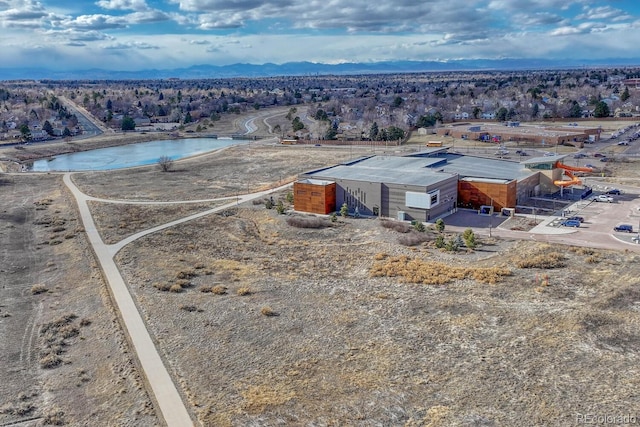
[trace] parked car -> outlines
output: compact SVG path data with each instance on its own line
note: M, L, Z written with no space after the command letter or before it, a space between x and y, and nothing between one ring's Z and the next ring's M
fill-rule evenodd
M603 194L597 196L592 199L596 202L604 202L611 203L613 202L613 198L611 196Z
M624 232L631 233L633 232L633 228L632 225L628 224L621 224L614 227L614 231L619 232Z
M594 168L596 168L596 166L592 164L586 164L585 167Z
M604 157L604 155L600 153L595 153L594 152L593 157Z
M574 155L573 158L577 159L586 157L586 154L582 153L578 153Z
M617 145L622 146L627 146L629 145L629 141L621 141L617 143Z
M584 222L584 218L580 216L574 216L566 218L566 220L576 220L580 222L580 223Z
M562 222L561 225L567 227L580 227L580 223L581 224L579 220L575 220L569 219Z
M612 195L619 195L621 194L621 190L614 188L614 189L607 190L605 194Z

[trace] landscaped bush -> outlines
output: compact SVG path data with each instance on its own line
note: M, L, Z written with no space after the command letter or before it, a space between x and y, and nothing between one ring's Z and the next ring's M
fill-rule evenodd
M325 219L317 217L311 217L293 216L286 219L288 225L293 227L300 228L307 228L318 229L327 227L330 225Z
M384 219L379 221L382 227L393 230L400 233L408 233L411 229L411 225L408 224L403 222L396 221Z

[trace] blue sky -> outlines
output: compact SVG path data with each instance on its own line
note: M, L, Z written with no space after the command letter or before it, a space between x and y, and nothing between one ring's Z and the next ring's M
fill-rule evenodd
M400 60L435 60L517 58L585 59L594 58L640 58L640 0L405 0L383 1L359 0L143 0L0 0L0 68L39 67L60 70L100 68L117 70L164 69L203 64L224 65L242 62L255 64L300 61L328 63Z

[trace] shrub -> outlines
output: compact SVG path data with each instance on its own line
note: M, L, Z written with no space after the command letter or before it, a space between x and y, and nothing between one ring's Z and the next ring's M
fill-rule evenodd
M411 226L408 224L403 222L384 219L380 221L381 226L385 228L393 230L400 233L407 233L411 230Z
M62 363L62 359L57 355L52 353L47 353L39 361L41 368L46 369L52 369L58 366Z
M262 306L261 313L263 315L269 317L278 316L278 313L274 311L271 307L267 306L263 307Z
M329 225L323 218L315 217L309 217L293 216L286 219L288 225L293 227L300 228L307 228L318 229L326 227Z
M463 232L462 238L464 241L465 246L470 249L474 249L477 245L476 238L474 233L472 229L468 228Z
M178 284L174 284L169 287L169 291L175 293L179 293L183 291L183 287Z
M92 321L91 320L87 318L82 318L84 319L81 319L80 323L79 323L81 327L85 327L91 325Z
M349 215L348 214L349 211L348 206L346 202L341 206L340 211L340 215L344 218L345 218Z
M162 172L167 172L171 170L174 162L169 156L164 155L159 158L158 163Z
M425 242L429 240L429 236L425 233L411 232L403 235L398 238L398 243L404 246L415 246Z
M446 251L456 252L458 251L460 246L457 238L451 238L446 242L445 247Z
M294 196L293 192L288 192L286 196L286 199L288 203L293 204L294 202Z
M211 288L211 293L218 295L223 295L227 293L227 287L226 287L222 285L216 285Z
M237 295L242 296L246 296L251 294L252 293L249 287L241 287L236 291Z
M438 235L435 240L435 246L440 249L445 247L446 243L445 244L445 239L443 235Z
M423 222L418 220L413 220L412 223L412 225L415 231L419 232L423 232L427 229L426 228Z
M272 209L274 206L273 201L271 199L267 199L264 204L265 204L266 209Z
M153 286L157 289L161 291L169 291L171 286L169 283L154 283L155 284Z
M516 265L520 268L536 268L547 269L560 268L565 266L565 256L560 252L549 252L535 253L523 259L517 261Z
M375 262L370 271L370 277L399 277L402 282L409 283L413 283L443 285L451 282L455 280L461 280L467 278L472 278L479 281L492 284L501 280L503 276L511 275L511 271L502 267L476 268L451 266L445 263L417 259L411 259L406 256L391 257L379 262Z
M284 214L286 210L286 209L283 202L280 199L277 203L276 208L277 213L280 214Z
M332 212L329 216L330 221L333 223L335 223L337 220L337 214L334 212Z
M196 306L192 305L182 305L181 304L180 309L188 312L193 312L198 311L198 308Z
M435 227L437 231L441 233L443 232L445 228L445 224L443 219L442 218L438 218L435 223Z
M47 292L48 290L46 286L42 284L37 284L32 286L31 291L32 295L36 295Z
M61 410L55 409L49 412L44 416L43 421L45 425L62 425L66 424L64 417L65 413Z
M189 270L185 271L181 271L176 274L176 279L183 279L181 280L190 279L196 277L197 277L197 273L193 271Z

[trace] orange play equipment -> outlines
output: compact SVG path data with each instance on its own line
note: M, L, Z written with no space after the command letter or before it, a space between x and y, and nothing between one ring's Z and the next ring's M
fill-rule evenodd
M582 181L572 173L577 171L584 172L593 172L592 168L584 167L577 167L566 165L558 161L554 165L555 168L560 168L564 170L564 174L570 178L569 180L560 180L554 181L554 185L561 187L566 187L574 185L581 185Z

